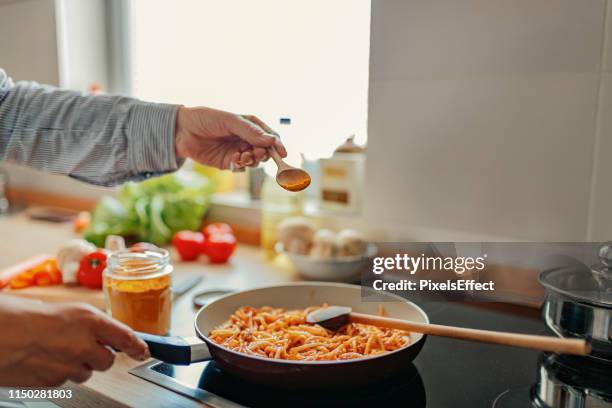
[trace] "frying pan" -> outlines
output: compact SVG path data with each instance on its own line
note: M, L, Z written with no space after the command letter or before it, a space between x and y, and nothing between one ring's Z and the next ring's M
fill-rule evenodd
M419 353L426 339L426 335L411 333L411 344L397 350L371 357L351 360L329 361L301 361L273 359L241 353L224 348L208 338L210 331L225 322L234 311L242 306L269 306L289 309L304 308L325 303L349 306L355 311L377 315L379 302L362 302L362 290L366 295L368 290L357 285L316 282L302 282L259 288L226 295L201 308L195 316L195 329L197 336L188 338L158 336L142 333L138 334L149 346L152 357L171 364L186 365L196 362L212 360L224 370L242 379L265 386L296 390L312 390L352 388L382 380L400 372L408 366ZM387 316L428 323L429 319L424 311L416 305L396 295L376 292L378 299L382 299Z

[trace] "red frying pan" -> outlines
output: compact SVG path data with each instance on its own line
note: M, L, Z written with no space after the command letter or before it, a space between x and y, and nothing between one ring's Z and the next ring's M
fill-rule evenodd
M303 308L326 303L352 307L355 312L377 314L379 305L383 304L388 316L420 322L428 323L429 319L422 309L398 296L377 292L377 299L384 299L384 302L365 302L362 297L362 289L366 295L368 290L356 285L333 283L305 282L258 288L227 295L212 302L199 310L195 318L195 329L197 336L189 338L156 336L142 333L138 335L148 343L152 357L171 364L183 365L212 359L224 370L245 380L270 387L279 387L287 389L306 389L310 390L350 388L382 380L405 369L419 353L426 339L424 335L413 333L411 344L397 350L371 357L351 360L327 361L300 361L273 359L245 354L227 349L211 341L208 337L209 332L227 320L232 313L241 306L269 306L290 309Z

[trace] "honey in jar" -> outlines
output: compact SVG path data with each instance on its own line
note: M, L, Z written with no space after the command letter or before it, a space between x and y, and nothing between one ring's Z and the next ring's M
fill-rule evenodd
M170 328L171 311L172 305L171 276L173 268L170 264L168 251L160 248L149 247L140 251L123 250L114 253L109 256L106 269L103 276L103 284L107 310L112 317L126 324L137 331L160 335L167 334Z

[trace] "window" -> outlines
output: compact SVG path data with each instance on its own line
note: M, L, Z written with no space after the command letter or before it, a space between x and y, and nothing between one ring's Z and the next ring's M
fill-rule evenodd
M162 102L209 106L241 113L256 114L279 132L290 153L289 161L299 165L301 153L312 159L329 156L335 147L351 134L357 134L356 141L364 144L366 136L370 11L370 0L257 0L132 0L129 9L130 71L132 94L142 99ZM291 125L279 124L281 118L291 118Z

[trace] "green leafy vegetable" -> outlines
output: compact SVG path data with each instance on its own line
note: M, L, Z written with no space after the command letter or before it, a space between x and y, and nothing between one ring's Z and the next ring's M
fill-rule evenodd
M213 186L207 177L191 171L182 171L175 173L147 180L140 183L129 183L122 187L117 199L109 196L103 197L96 207L92 214L92 221L84 232L84 238L102 248L107 235L119 235L153 243L157 245L162 245L167 243L175 232L186 229L195 230L199 228L208 207L210 197L213 191Z

